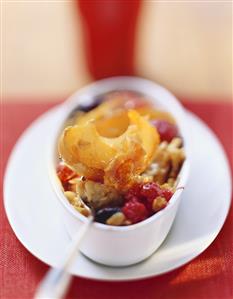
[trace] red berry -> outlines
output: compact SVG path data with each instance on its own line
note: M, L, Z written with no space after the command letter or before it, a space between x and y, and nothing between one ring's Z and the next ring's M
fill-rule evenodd
M173 196L173 192L172 191L168 189L164 189L163 191L162 189L162 196L166 199L167 203L171 198Z
M127 202L131 201L132 202L138 202L139 200L137 196L130 192L128 192L124 197L125 201Z
M64 164L60 163L57 167L57 174L59 178L61 181L62 182L66 182L75 176L77 174L74 171Z
M140 194L147 199L148 199L152 200L158 196L162 195L161 194L161 189L159 185L154 182L150 182L148 183L147 183L142 186Z
M148 212L144 204L141 203L136 201L129 201L128 203L127 201L122 209L122 211L128 220L129 220L133 223L136 223L141 221L147 218L148 216Z
M125 196L125 205L122 210L126 217L134 223L142 220L154 214L153 204L154 200L158 197L164 197L167 203L169 201L173 194L169 189L161 189L161 188L157 183L153 182L150 182L143 185L144 184L135 184L129 191ZM138 215L143 215L143 219L137 220L134 215L138 213L134 211L138 208L136 207L142 207L138 210L140 211L144 211L146 212Z
M129 193L136 196L136 197L140 198L141 195L140 194L141 190L143 185L138 183L136 183L130 188Z
M68 181L64 181L66 182L62 182L62 185L64 189L64 191L71 191L70 188L71 186Z
M162 120L152 120L151 122L153 126L155 126L160 136L161 141L165 141L170 142L173 138L178 136L179 134L177 126L166 121Z

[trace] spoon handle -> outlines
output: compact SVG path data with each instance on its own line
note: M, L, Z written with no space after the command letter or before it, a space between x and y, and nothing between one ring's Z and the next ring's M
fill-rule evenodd
M37 289L35 294L34 299L58 299L63 298L70 284L72 276L68 271L73 263L75 259L81 242L93 221L93 216L89 216L85 222L72 240L69 247L68 246L67 251L58 268L53 268L51 267L42 280L39 285Z

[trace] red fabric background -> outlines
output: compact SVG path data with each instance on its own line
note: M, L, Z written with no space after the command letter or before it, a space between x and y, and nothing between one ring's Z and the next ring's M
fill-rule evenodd
M177 270L161 276L139 281L131 282L101 282L78 278L74 278L72 285L67 298L92 299L175 299L233 299L233 236L232 232L233 216L233 210L231 206L230 213L222 230L217 238L205 252L191 262ZM1 200L0 205L0 293L1 299L25 299L32 298L37 284L47 270L47 266L31 255L18 241L8 223ZM1 109L2 113L1 143L1 182L2 184L3 174L8 156L17 139L22 132L29 124L33 119L49 108L54 104L45 103L25 104L27 103L16 104L9 103L2 105ZM198 103L190 102L185 104L186 107L201 117L215 132L220 139L225 149L231 164L231 170L233 166L232 149L232 112L233 106L229 103Z

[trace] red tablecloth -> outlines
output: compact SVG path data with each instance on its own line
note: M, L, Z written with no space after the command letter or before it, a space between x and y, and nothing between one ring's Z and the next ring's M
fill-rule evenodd
M74 279L67 298L90 299L156 299L221 299L233 299L233 236L232 232L233 216L233 208L231 208L228 218L222 230L217 238L205 252L191 262L177 270L173 271L168 274L140 281L130 282L123 282L114 283L93 281L79 278ZM1 200L0 207L0 296L3 299L23 299L32 298L35 289L39 281L47 270L47 266L31 255L20 243L16 238L7 220ZM22 104L8 103L1 106L3 126L1 132L0 143L3 148L1 150L1 183L3 178L3 174L8 156L14 144L19 136L32 120L53 105L48 103ZM232 152L232 112L233 106L229 103L198 103L190 102L184 105L198 115L212 128L220 139L225 149L231 164L231 170L233 165Z

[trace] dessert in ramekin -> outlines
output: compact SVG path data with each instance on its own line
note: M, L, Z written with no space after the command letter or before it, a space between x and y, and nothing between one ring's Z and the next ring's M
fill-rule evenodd
M90 203L95 209L95 221L90 228L80 248L81 252L92 260L106 265L117 266L124 266L136 263L150 256L161 244L167 235L174 220L188 176L189 171L187 150L188 144L186 137L187 123L185 119L185 112L174 96L165 89L147 80L135 77L115 77L93 83L77 92L59 108L60 122L54 132L49 160L49 172L52 185L61 204L62 217L68 234L72 237L76 235L77 231L87 219L88 211L79 201L80 196L85 203Z

